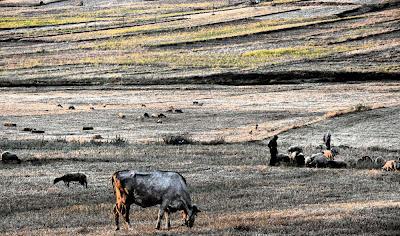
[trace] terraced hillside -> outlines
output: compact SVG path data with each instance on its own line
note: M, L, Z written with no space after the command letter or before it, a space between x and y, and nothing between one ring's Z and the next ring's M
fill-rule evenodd
M234 0L202 1L112 1L76 0L56 1L10 0L0 0L0 85L12 85L131 84L210 83L241 84L262 84L295 80L299 81L311 79L340 80L394 79L399 75L400 14L399 1L363 0L317 1L279 0L252 5L247 2Z

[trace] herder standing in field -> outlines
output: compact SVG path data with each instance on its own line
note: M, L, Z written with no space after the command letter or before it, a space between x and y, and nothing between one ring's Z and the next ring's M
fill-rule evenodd
M275 166L277 161L277 156L278 152L277 147L277 141L278 137L276 134L270 141L268 144L268 146L270 149L271 156L270 161L270 166Z

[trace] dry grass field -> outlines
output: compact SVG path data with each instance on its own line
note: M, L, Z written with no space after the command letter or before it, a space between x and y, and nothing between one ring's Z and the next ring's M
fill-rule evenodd
M18 153L23 164L0 164L0 210L1 214L0 231L7 235L81 235L115 235L111 209L114 201L110 179L115 170L132 169L147 171L157 169L178 171L187 178L193 199L203 210L192 229L181 226L178 214L174 216L171 231L154 229L157 215L157 208L142 209L135 206L131 214L133 226L129 233L123 229L116 235L171 234L215 234L219 235L284 234L338 235L342 234L397 235L400 231L398 224L400 210L399 173L370 169L323 169L267 166L270 156L266 143L272 135L280 133L279 150L284 153L290 145L297 144L304 146L306 155L317 152L323 135L329 129L333 134L333 144L340 147L339 158L350 163L366 154L374 158L397 159L400 155L398 129L398 118L400 113L399 92L400 84L391 82L381 83L277 85L261 86L151 86L107 89L100 87L3 88L0 104L1 122L15 122L17 127L0 127L0 148ZM53 179L69 172L82 172L88 175L89 189L73 183L69 189L61 183L52 185ZM185 135L194 141L191 145L166 145L162 139L169 135ZM145 112L166 114L161 123L157 123L157 118L139 119ZM21 131L25 127L45 130L44 135ZM181 109L184 113L166 113L170 106ZM89 142L96 133L104 138L95 142ZM95 130L83 131L82 126L93 126ZM118 113L126 113L126 119L118 118ZM204 105L193 105L193 99ZM361 105L369 109L357 109ZM67 109L74 104L75 110ZM254 124L259 124L257 131Z
M354 168L353 162L364 156L394 160L400 159L400 81L400 7L399 0L273 0L254 5L238 0L154 0L0 0L0 152L7 150L16 154L22 159L22 164L6 164L0 161L0 235L400 235L400 171L387 172L380 169ZM182 226L179 213L172 216L172 230L155 230L158 207L142 209L134 205L131 211L131 229L115 231L112 209L115 202L111 184L111 174L122 169L149 171L156 169L178 171L186 178L193 201L202 209L192 229ZM278 150L284 154L291 145L301 145L306 157L321 150L322 136L329 130L332 134L332 143L340 149L336 159L348 162L348 168L341 169L269 166L270 155L267 144L271 137L278 134ZM73 172L85 173L88 177L88 188L72 182L69 188L61 183L53 184L54 178ZM175 137L184 137L188 142L187 146L167 143Z

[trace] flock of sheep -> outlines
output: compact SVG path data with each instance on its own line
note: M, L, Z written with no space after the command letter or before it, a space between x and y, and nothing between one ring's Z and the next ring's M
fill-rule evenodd
M374 159L368 156L364 156L356 160L350 160L348 163L341 160L335 160L335 157L339 154L339 150L337 147L331 146L331 133L329 132L323 136L325 148L319 152L306 157L303 153L302 147L298 146L291 146L288 150L288 154L282 154L278 152L277 143L278 136L276 135L269 141L268 146L269 147L271 156L269 165L273 166L282 165L288 165L301 167L303 166L321 168L346 168L349 166L355 168L381 168L386 171L391 171L400 170L400 158L397 160L390 160L386 161L381 157Z
M276 135L269 141L268 146L270 150L270 160L269 165L272 166L286 165L302 167L304 166L308 167L325 168L345 168L349 167L356 168L376 169L381 168L386 171L391 171L400 170L400 158L397 160L389 160L385 161L382 157L377 157L375 160L368 156L364 156L356 160L350 160L347 162L340 160L336 160L335 157L340 153L337 147L331 145L331 134L329 132L323 136L324 145L325 145L324 149L316 153L306 157L303 152L303 148L299 146L291 146L288 150L287 154L278 153L278 146L277 144L278 136ZM21 160L17 155L8 151L4 151L1 155L1 160L3 164L14 163L20 164Z

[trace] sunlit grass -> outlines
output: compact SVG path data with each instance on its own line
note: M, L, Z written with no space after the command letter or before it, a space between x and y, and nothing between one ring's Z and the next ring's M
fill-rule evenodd
M3 17L5 18L1 18L0 25L0 29L18 28L27 27L47 26L50 25L58 25L76 23L81 23L102 20L100 19L88 17L67 17L63 18L45 17L36 18L16 17Z
M296 48L286 48L268 49L264 49L247 52L243 54L243 57L264 58L273 58L286 56L299 57L314 57L319 56L329 51L329 49L325 48L298 47Z

